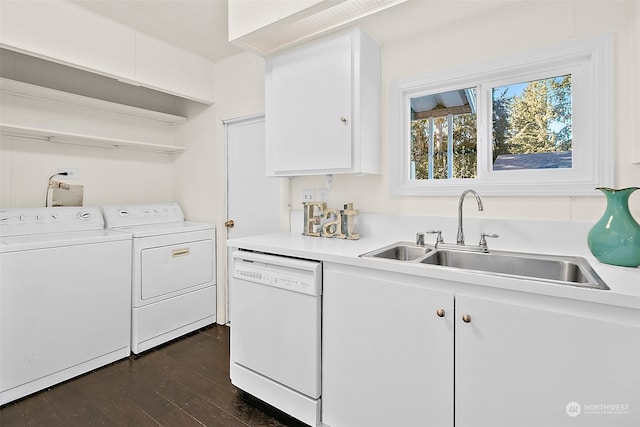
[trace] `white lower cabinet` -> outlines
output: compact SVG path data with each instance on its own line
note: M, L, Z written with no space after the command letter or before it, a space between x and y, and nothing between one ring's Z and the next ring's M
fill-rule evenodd
M456 295L455 362L455 426L460 427L490 426L495 427L586 426L640 426L640 312L591 303L581 303L548 297L530 298L523 294L485 298ZM467 313L471 321L465 324L460 318Z
M388 426L524 427L529 426L640 426L640 313L635 310L546 296L494 289L364 268L325 263L323 291L323 424L333 427Z
M325 263L323 274L323 319L322 422L331 427L418 426L453 426L453 295L448 292L435 291L404 283L400 275L397 281L373 271L336 266ZM439 308L445 311L445 317L438 317L436 312Z

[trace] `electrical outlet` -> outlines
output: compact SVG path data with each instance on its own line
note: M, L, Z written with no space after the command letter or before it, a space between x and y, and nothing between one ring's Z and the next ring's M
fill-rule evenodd
M66 172L68 174L65 176L63 176L67 179L77 179L78 177L78 170L74 168L59 168L57 171L58 174Z
M303 202L310 202L315 200L315 191L311 189L304 189L303 191L302 189L303 197Z
M327 202L328 197L328 193L329 191L325 189L321 189L319 190L318 191L318 198L320 202Z

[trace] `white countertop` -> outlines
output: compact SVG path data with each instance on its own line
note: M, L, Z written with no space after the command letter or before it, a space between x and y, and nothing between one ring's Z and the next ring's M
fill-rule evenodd
M476 285L586 301L636 309L640 309L640 268L628 268L602 264L589 254L581 253L570 254L585 257L596 272L610 288L610 290L590 289L567 285L550 283L528 279L502 277L467 271L420 264L415 264L375 259L359 258L361 254L380 248L398 241L409 241L406 235L400 236L391 236L387 232L375 237L362 237L358 240L350 240L304 236L299 232L293 231L228 240L227 246L231 248L239 248L275 254L371 268Z

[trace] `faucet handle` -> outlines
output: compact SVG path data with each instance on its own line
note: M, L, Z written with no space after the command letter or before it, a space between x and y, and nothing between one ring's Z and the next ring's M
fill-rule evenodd
M424 237L424 233L418 232L420 233L416 233L416 245L419 246L424 246L425 244Z
M429 234L437 234L436 241L436 246L441 243L444 243L444 241L442 237L442 232L439 230L427 230L426 233Z
M499 236L498 234L492 233L481 233L481 236L479 244L482 250L488 252L487 241L486 243L486 238L498 238Z

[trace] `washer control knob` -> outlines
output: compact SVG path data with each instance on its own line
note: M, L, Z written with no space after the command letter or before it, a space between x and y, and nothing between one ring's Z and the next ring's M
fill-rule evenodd
M126 209L119 209L117 212L118 216L125 218L129 216L130 214L130 212Z
M83 220L87 220L91 219L91 213L87 211L81 211L77 213L78 218L79 218Z

